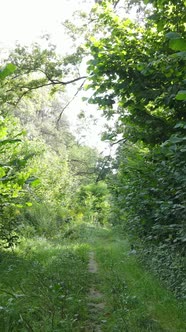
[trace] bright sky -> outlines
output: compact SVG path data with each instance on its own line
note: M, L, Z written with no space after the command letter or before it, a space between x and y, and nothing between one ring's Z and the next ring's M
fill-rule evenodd
M62 38L60 38L60 29L61 31L60 23L68 18L72 18L72 13L76 10L81 9L86 9L88 6L83 0L79 2L78 0L0 0L0 9L1 13L0 26L1 35L0 40L1 45L9 45L14 44L16 40L23 43L30 43L34 41L44 33L51 33L54 37L56 36L58 40L58 43L62 42Z
M53 41L61 50L64 45L64 37L61 22L68 18L72 20L72 13L76 10L82 9L86 11L95 0L85 0L87 1L79 0L0 0L0 7L1 12L0 27L1 34L0 39L0 50L14 46L15 42L17 41L22 44L29 44L36 41L39 41L40 36L47 33L51 35ZM89 145L99 146L101 150L105 146L100 143L99 133L101 130L99 124L103 124L103 120L101 118L98 122L97 126L92 126L86 139ZM73 127L75 127L76 116L82 108L86 110L87 106L83 105L80 98L70 105L70 107L65 111L66 115L70 114L70 121ZM95 114L96 116L96 109Z

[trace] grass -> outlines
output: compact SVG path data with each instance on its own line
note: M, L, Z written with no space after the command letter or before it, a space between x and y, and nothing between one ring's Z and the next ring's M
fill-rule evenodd
M128 242L112 230L84 225L71 226L64 236L59 235L54 240L47 240L43 238L37 238L30 240L23 240L14 252L6 251L1 253L0 270L0 332L60 332L93 331L98 322L102 331L113 332L141 332L145 331L162 332L186 332L185 320L186 312L184 304L175 299L173 295L168 291L147 271L138 263L135 255L130 254L130 250ZM102 298L93 300L97 302L104 302L104 307L91 314L89 308L89 292L92 285L102 294ZM94 251L98 267L98 273L92 274L88 272L89 251Z
M0 286L0 332L18 331L22 332L29 331L47 332L56 331L80 331L80 330L87 318L86 294L87 294L88 281L86 245L70 241L64 241L60 240L48 241L45 239L40 238L24 242L16 249L14 253L8 252L3 253L0 266L0 273L1 277Z
M174 296L160 284L158 280L141 266L137 261L135 255L130 254L130 250L128 241L123 239L120 235L111 231L99 229L101 230L95 230L95 236L91 236L91 241L96 255L96 259L99 266L99 274L97 277L99 280L98 286L100 291L105 295L105 301L107 305L105 312L106 324L102 327L103 331L118 331L141 332L145 331L162 332L186 332L186 305L176 300Z

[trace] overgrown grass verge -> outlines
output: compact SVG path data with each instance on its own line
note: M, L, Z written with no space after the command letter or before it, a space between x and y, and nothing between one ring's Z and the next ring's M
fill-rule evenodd
M98 285L99 290L105 295L105 302L107 305L105 309L105 322L103 326L103 331L122 332L141 332L145 331L160 332L186 332L186 305L182 302L177 300L168 290L164 288L156 278L147 271L138 263L136 255L131 252L128 242L117 234L112 231L102 229L91 231L91 241L95 251L97 261L99 266Z
M159 332L185 332L186 328L185 320L186 314L186 307L183 302L179 301L157 281L155 277L148 272L138 263L136 255L132 254L127 240L112 230L86 225L70 225L66 231L52 239L38 238L22 241L14 252L9 251L1 252L0 271L0 332L67 332L94 331L97 327L106 332L142 332L146 331ZM98 264L98 272L93 274L87 271L90 251L94 252L95 258ZM99 292L101 297L90 298L91 288ZM95 306L90 309L90 303Z
M139 251L139 258L145 266L151 270L171 291L175 294L177 298L186 299L186 258L185 253L179 252L175 246L167 244L160 243L156 245L150 243L149 245L148 241L144 242Z
M88 282L87 259L87 251L86 244L80 243L76 241L60 239L50 241L43 238L36 238L32 240L23 241L14 252L5 252L1 253L0 273L1 277L0 282L0 332L7 332L13 331L18 332L32 331L37 332L80 331L87 319L87 303L86 305L89 280Z

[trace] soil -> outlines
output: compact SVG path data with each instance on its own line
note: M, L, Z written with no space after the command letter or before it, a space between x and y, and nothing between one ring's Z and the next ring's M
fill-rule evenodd
M88 295L89 301L88 305L89 309L89 319L90 321L89 326L87 331L92 332L102 332L101 326L103 323L99 318L101 312L105 309L105 305L103 301L102 302L103 294L99 292L94 284L92 284L89 290L89 294ZM96 274L98 271L98 266L96 261L95 258L94 252L90 252L89 254L89 258L88 271L93 274Z

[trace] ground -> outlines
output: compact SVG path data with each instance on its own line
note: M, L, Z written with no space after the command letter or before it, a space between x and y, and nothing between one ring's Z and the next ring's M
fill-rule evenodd
M139 263L136 253L132 253L126 235L108 227L101 227L84 224L81 225L70 225L68 230L52 239L41 238L23 239L14 252L8 251L1 252L0 273L0 332L24 332L28 331L41 332L132 332L142 332L146 331L159 332L186 332L186 305L177 299L148 271Z

